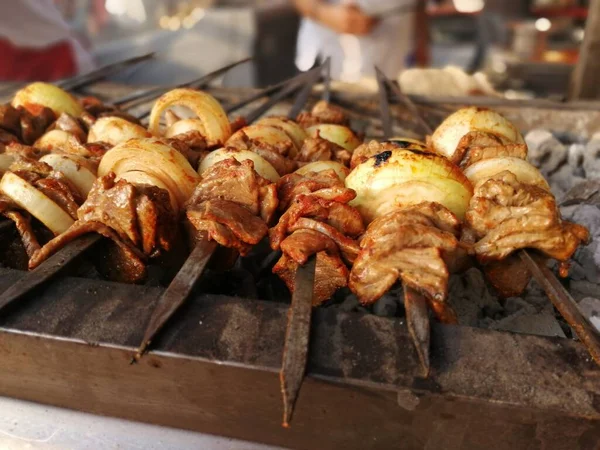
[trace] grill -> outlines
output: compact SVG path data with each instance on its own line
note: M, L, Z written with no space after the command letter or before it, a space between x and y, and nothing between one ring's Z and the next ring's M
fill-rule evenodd
M422 377L422 365L403 317L381 317L365 312L345 312L342 302L312 311L311 328L299 326L299 335L310 330L305 379L296 403L291 428L281 428L281 398L279 374L285 352L298 352L301 364L303 348L289 348L288 315L289 292L269 272L269 258L254 256L240 260L228 271L205 270L189 297L152 341L149 353L130 364L154 312L167 290L157 277L142 287L98 280L84 256L68 266L69 256L81 256L81 249L94 243L82 240L58 253L46 267L52 275L45 281L42 268L33 278L20 270L0 267L0 292L18 291L20 280L32 280L20 300L5 304L0 315L0 394L79 410L295 448L385 449L390 448L575 448L595 448L600 440L600 371L582 344L574 340L502 332L483 328L431 324L430 376ZM282 85L251 95L224 89L209 89L233 107L243 108L246 118L258 117L277 103L276 108L290 110L286 98L297 92L293 110L305 104L319 72L313 71ZM368 126L367 133L378 133L377 107L366 99L352 116ZM9 227L2 231L5 244L16 239ZM212 74L189 85L206 88ZM295 356L290 372L303 367ZM136 93L127 100L134 103L141 99ZM301 317L307 312L292 308L294 313ZM271 101L257 106L267 94Z

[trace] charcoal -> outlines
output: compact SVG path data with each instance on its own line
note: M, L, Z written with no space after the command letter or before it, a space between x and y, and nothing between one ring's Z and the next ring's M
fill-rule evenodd
M583 162L583 166L587 179L600 179L600 134L596 134L588 143L584 155Z
M600 333L600 299L592 297L586 297L580 301L578 305L580 310L584 315Z
M566 206L575 205L583 203L600 207L600 180L587 180L574 185L562 200L561 206Z
M451 276L449 284L449 293L448 300L458 316L458 320L461 325L477 326L482 318L486 316L493 318L502 313L503 308L496 297L491 294L483 275L479 269L475 268L471 268L464 273Z
M569 291L576 301L580 301L587 297L595 297L600 296L600 286L596 283L591 282L586 280L571 280L570 282Z
M581 167L583 163L584 155L587 147L583 144L573 144L568 147L568 154L567 161L568 165L575 169Z
M546 336L555 337L553 336L566 337L566 336L554 315L548 313L540 314L517 313L495 323L491 325L492 329L507 331L518 333Z
M387 294L382 297L374 304L373 311L375 315L387 317L391 317L395 316L398 310L398 298L391 294Z
M566 147L547 130L538 129L530 131L524 138L528 146L528 158L531 163L540 169L544 175L551 174L561 167L567 160L568 156L568 151Z

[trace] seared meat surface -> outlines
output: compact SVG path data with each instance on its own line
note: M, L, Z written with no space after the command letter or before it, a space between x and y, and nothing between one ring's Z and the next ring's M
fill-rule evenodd
M460 163L460 167L463 169L475 163L486 159L500 157L515 157L526 160L527 156L527 146L524 144L515 144L499 145L497 144L492 146L472 146L467 148L463 157Z
M302 175L294 173L282 177L277 183L277 189L280 205L280 210L284 210L288 208L293 200L299 195L304 194L311 194L325 199L334 200L341 203L346 203L355 198L356 194L353 190L346 188L344 183L337 175L333 169Z
M360 241L360 252L353 265L349 279L349 287L359 298L362 303L367 304L375 302L399 279L404 283L435 301L442 302L446 299L449 273L448 265L456 256L459 249L458 236L460 232L460 222L449 210L437 203L424 202L417 205L391 212L374 220L370 225Z
M259 139L250 139L242 130L240 139L228 143L229 146L242 150L246 150L254 152L270 163L280 176L288 174L297 169L298 165L295 161L286 157L290 154L291 148L289 142L276 145L269 144Z
M204 172L200 182L186 205L187 228L195 234L204 233L222 246L238 250L241 255L245 255L268 234L267 224L271 221L278 204L275 186L256 172L252 161L248 160L239 162L231 158L217 163Z
M336 124L348 126L349 120L342 109L323 100L315 104L315 105L310 112L302 112L297 116L296 121L305 128L319 124Z
M276 226L269 230L270 243L273 250L281 250L283 254L273 270L293 292L295 275L299 266L306 263L313 254L317 259L313 299L313 305L318 305L332 296L336 290L347 284L348 270L344 262L351 264L357 256L359 249L356 238L365 231L362 219L357 210L346 204L356 196L354 191L345 188L335 173L331 170L317 173L312 172L305 175L291 174L281 179L278 185L280 197L289 205Z
M299 153L296 157L297 161L307 163L317 161L336 161L348 166L352 157L352 153L338 145L323 138L318 135L315 137L310 137L306 138Z
M519 182L514 174L504 170L476 188L466 215L466 223L474 231L476 241L473 247L476 256L481 262L504 259L515 250L526 248L534 248L552 258L562 261L568 260L579 246L590 238L587 228L562 220L553 195L541 188Z
M85 202L77 211L77 220L66 232L56 237L39 250L30 261L30 268L34 268L69 242L81 235L91 232L96 232L112 240L115 245L108 250L104 257L105 265L104 270L112 279L134 282L141 281L145 275L144 261L149 257L154 257L171 248L177 229L177 217L172 208L168 192L155 186L145 185L134 185L123 180L115 181L115 173L111 173L96 180ZM111 261L123 270L111 270Z
M51 129L56 129L64 131L69 133L73 135L81 142L86 142L87 138L87 132L83 128L82 124L75 118L66 113L62 113L50 128Z

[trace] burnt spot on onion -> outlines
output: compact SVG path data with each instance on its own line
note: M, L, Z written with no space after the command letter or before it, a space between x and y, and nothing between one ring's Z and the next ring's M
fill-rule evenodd
M391 151L384 151L372 157L375 159L374 167L378 167L382 164L384 163L391 157L392 153Z

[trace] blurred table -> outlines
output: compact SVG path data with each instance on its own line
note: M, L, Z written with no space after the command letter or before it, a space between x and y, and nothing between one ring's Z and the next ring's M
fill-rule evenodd
M0 449L5 450L181 450L197 449L210 450L284 450L279 448L225 438L111 418L92 415L54 407L0 397Z

